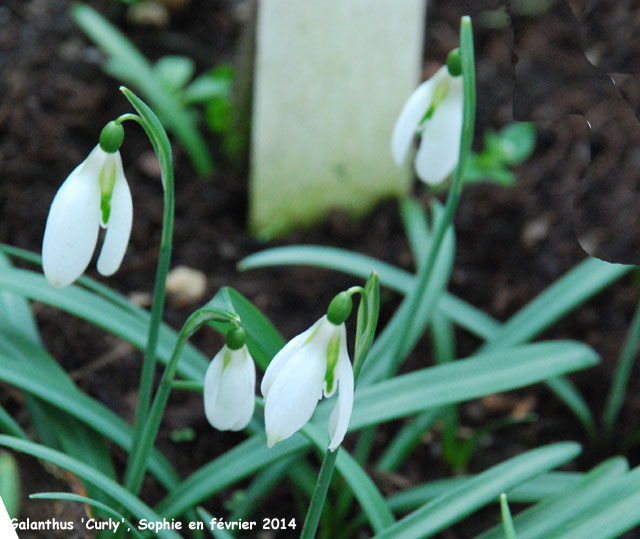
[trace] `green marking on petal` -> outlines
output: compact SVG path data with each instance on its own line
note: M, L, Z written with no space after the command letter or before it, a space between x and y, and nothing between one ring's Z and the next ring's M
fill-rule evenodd
M318 324L318 325L310 335L305 341L302 346L304 346L308 344L316 335L318 332L320 328L321 324Z
M325 376L326 388L326 392L330 394L333 390L333 386L335 381L335 369L338 361L340 345L340 332L335 332L334 336L330 339L327 349L327 367Z
M228 348L224 353L223 358L223 363L222 372L227 367L231 359L231 352Z
M422 127L425 122L432 117L435 112L436 108L443 102L446 97L449 91L450 81L449 77L442 77L436 84L434 91L433 99L427 111L421 121L419 127Z
M111 209L111 201L116 178L116 166L115 159L109 156L105 161L100 173L99 180L101 195L100 207L101 211L101 223L103 227L107 226L109 220Z

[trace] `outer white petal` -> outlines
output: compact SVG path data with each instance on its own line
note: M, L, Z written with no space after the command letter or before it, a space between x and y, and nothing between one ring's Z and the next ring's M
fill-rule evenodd
M111 206L111 212L103 245L97 264L98 271L103 275L107 276L113 274L120 266L128 244L132 226L133 210L132 199L128 184L123 171L122 161L118 151L114 154L109 154L107 158L115 160L116 168L116 178L112 195Z
M330 439L329 450L334 451L342 442L347 432L352 412L354 396L354 379L352 366L349 359L345 339L341 343L341 349L337 367L336 367L338 378L338 398L329 420L329 431Z
M267 435L267 444L270 448L276 443L289 437L302 427L311 417L322 394L326 369L326 347L322 347L320 342L313 339L302 348L292 355L282 367L271 384L265 403L265 427Z
M205 414L210 424L219 430L241 430L248 424L253 414L255 403L254 395L255 385L255 365L245 345L239 350L234 351L230 350L225 346L214 358L207 369L204 386L204 398ZM229 359L228 364L224 366L225 355Z
M420 179L429 184L437 184L443 181L454 169L458 163L460 151L460 140L462 128L463 104L463 81L461 76L451 78L448 92L445 98L436 108L432 117L425 122L417 155L415 161L416 173Z
M42 254L44 274L52 286L59 287L65 286L73 282L84 272L90 261L97 241L100 217L100 197L99 176L106 154L97 145L84 162L79 165L68 177L58 191L51 205L44 234Z
M274 357L269 364L264 374L261 384L261 392L263 397L267 398L271 385L283 367L291 358L307 341L311 335L315 332L326 317L320 319L309 328L289 341Z
M444 76L448 76L447 67L443 66L429 79L421 84L412 94L406 103L397 120L392 133L391 144L392 155L394 160L399 167L403 162L416 133L417 128L432 102L436 85Z

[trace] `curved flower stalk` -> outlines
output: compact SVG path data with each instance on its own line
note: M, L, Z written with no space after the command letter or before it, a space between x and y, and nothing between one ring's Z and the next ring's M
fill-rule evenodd
M432 77L423 83L415 90L406 103L396 122L392 135L392 156L399 167L405 159L415 135L419 134L421 139L414 164L417 175L425 183L433 185L441 183L452 173L459 161L463 113L463 81L461 76L453 76L452 72L460 75L459 66L452 67L451 53L446 65L441 67Z
M98 272L106 276L113 274L119 267L124 256L131 232L133 214L131 193L123 171L122 161L118 150L124 136L122 127L112 122L104 128L100 142L89 155L67 178L57 192L51 205L44 234L42 253L44 274L51 285L58 288L69 285L84 273L91 259L96 246L99 228L106 228L106 234L97 265Z
M344 320L348 314L338 324L339 319L331 317L331 306L328 315L324 316L307 330L294 338L273 358L266 371L261 384L261 391L265 399L265 425L267 436L267 444L270 448L276 443L289 437L305 425L311 418L319 400L324 397L330 397L338 390L337 402L329 420L330 450L334 451L342 442L346 433L353 408L354 382L353 370L347 350Z
M205 414L209 423L218 430L229 430L236 431L241 430L247 426L254 412L255 400L255 384L256 372L254 362L244 342L239 349L232 349L228 343L215 356L207 369L204 384L204 400Z

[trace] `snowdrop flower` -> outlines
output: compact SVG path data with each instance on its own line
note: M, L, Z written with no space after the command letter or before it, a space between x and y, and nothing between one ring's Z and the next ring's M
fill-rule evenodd
M265 423L268 447L289 437L305 425L311 418L318 402L323 397L329 397L338 391L337 401L329 421L330 450L334 452L344 439L352 412L354 391L354 374L347 350L345 321L351 309L351 299L344 291L332 301L327 314L308 329L288 342L273 359L269 365L262 380L261 391L265 399Z
M415 159L415 167L418 177L426 183L433 185L441 183L455 168L459 160L460 143L463 115L463 79L460 75L459 50L457 49L448 56L447 65L443 66L429 79L423 83L415 90L406 103L396 122L392 135L392 155L398 167L403 163L416 133L420 134L421 140Z
M97 266L98 271L105 276L113 274L121 264L129 239L132 223L132 198L123 170L121 158L118 150L124 137L123 127L111 121L103 130L98 144L89 155L67 178L58 191L51 205L44 234L42 253L44 274L53 287L62 287L72 283L86 270L96 246L99 228L106 228L106 233Z
M246 427L253 414L255 403L255 383L256 373L254 363L245 343L244 329L231 330L227 335L227 343L213 359L206 372L204 386L204 404L206 418L213 427L219 430L228 430L237 431Z

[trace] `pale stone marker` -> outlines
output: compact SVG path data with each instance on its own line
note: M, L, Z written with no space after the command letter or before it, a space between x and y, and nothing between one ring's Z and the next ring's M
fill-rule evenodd
M410 166L400 169L391 161L390 136L396 118L405 102L420 80L426 0L258 0L258 10L252 126L250 204L250 227L258 236L269 238L318 220L334 207L356 216L364 214L380 199L407 193L411 176Z

